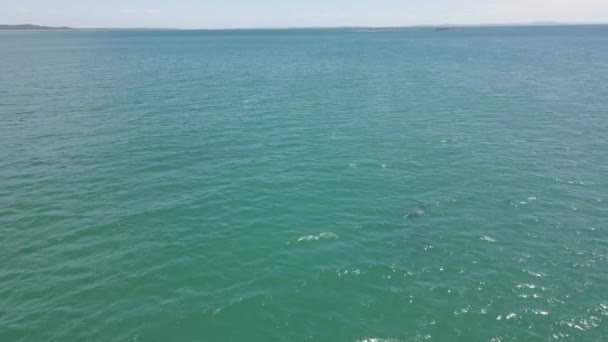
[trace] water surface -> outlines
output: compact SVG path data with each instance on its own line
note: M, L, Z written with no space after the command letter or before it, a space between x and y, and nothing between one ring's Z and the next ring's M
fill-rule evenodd
M0 32L0 341L372 341L605 341L608 337L608 116L608 26L580 27L477 28L441 33L430 29L402 29L374 32L351 30L169 31L150 32Z

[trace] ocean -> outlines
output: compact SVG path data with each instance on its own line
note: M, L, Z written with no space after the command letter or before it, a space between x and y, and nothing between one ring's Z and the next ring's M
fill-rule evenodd
M178 31L0 32L0 341L18 341L607 341L608 333L608 26L484 27L442 32L427 28L369 30L351 29Z

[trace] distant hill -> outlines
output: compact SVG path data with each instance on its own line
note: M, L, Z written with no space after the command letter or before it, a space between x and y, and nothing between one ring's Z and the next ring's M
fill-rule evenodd
M82 28L60 27L55 27L43 26L28 24L23 24L21 25L0 25L0 31L52 31L61 30L84 31L145 31L152 30L180 30L173 28Z
M71 28L67 27L55 27L41 26L29 24L24 24L22 25L0 25L0 31L13 31L34 30L71 30Z

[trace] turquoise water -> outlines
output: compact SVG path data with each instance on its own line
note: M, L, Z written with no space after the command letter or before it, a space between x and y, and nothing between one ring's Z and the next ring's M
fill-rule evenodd
M97 32L17 32L0 34L0 341L606 341L608 328L608 26L583 27L479 28L451 32L417 29L365 32L346 30Z

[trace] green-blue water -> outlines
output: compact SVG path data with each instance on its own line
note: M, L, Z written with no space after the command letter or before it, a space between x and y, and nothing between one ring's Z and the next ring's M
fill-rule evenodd
M475 28L451 32L415 28L366 33L350 30L95 32L0 32L0 341L422 341L607 341L608 332L608 26L526 28Z

